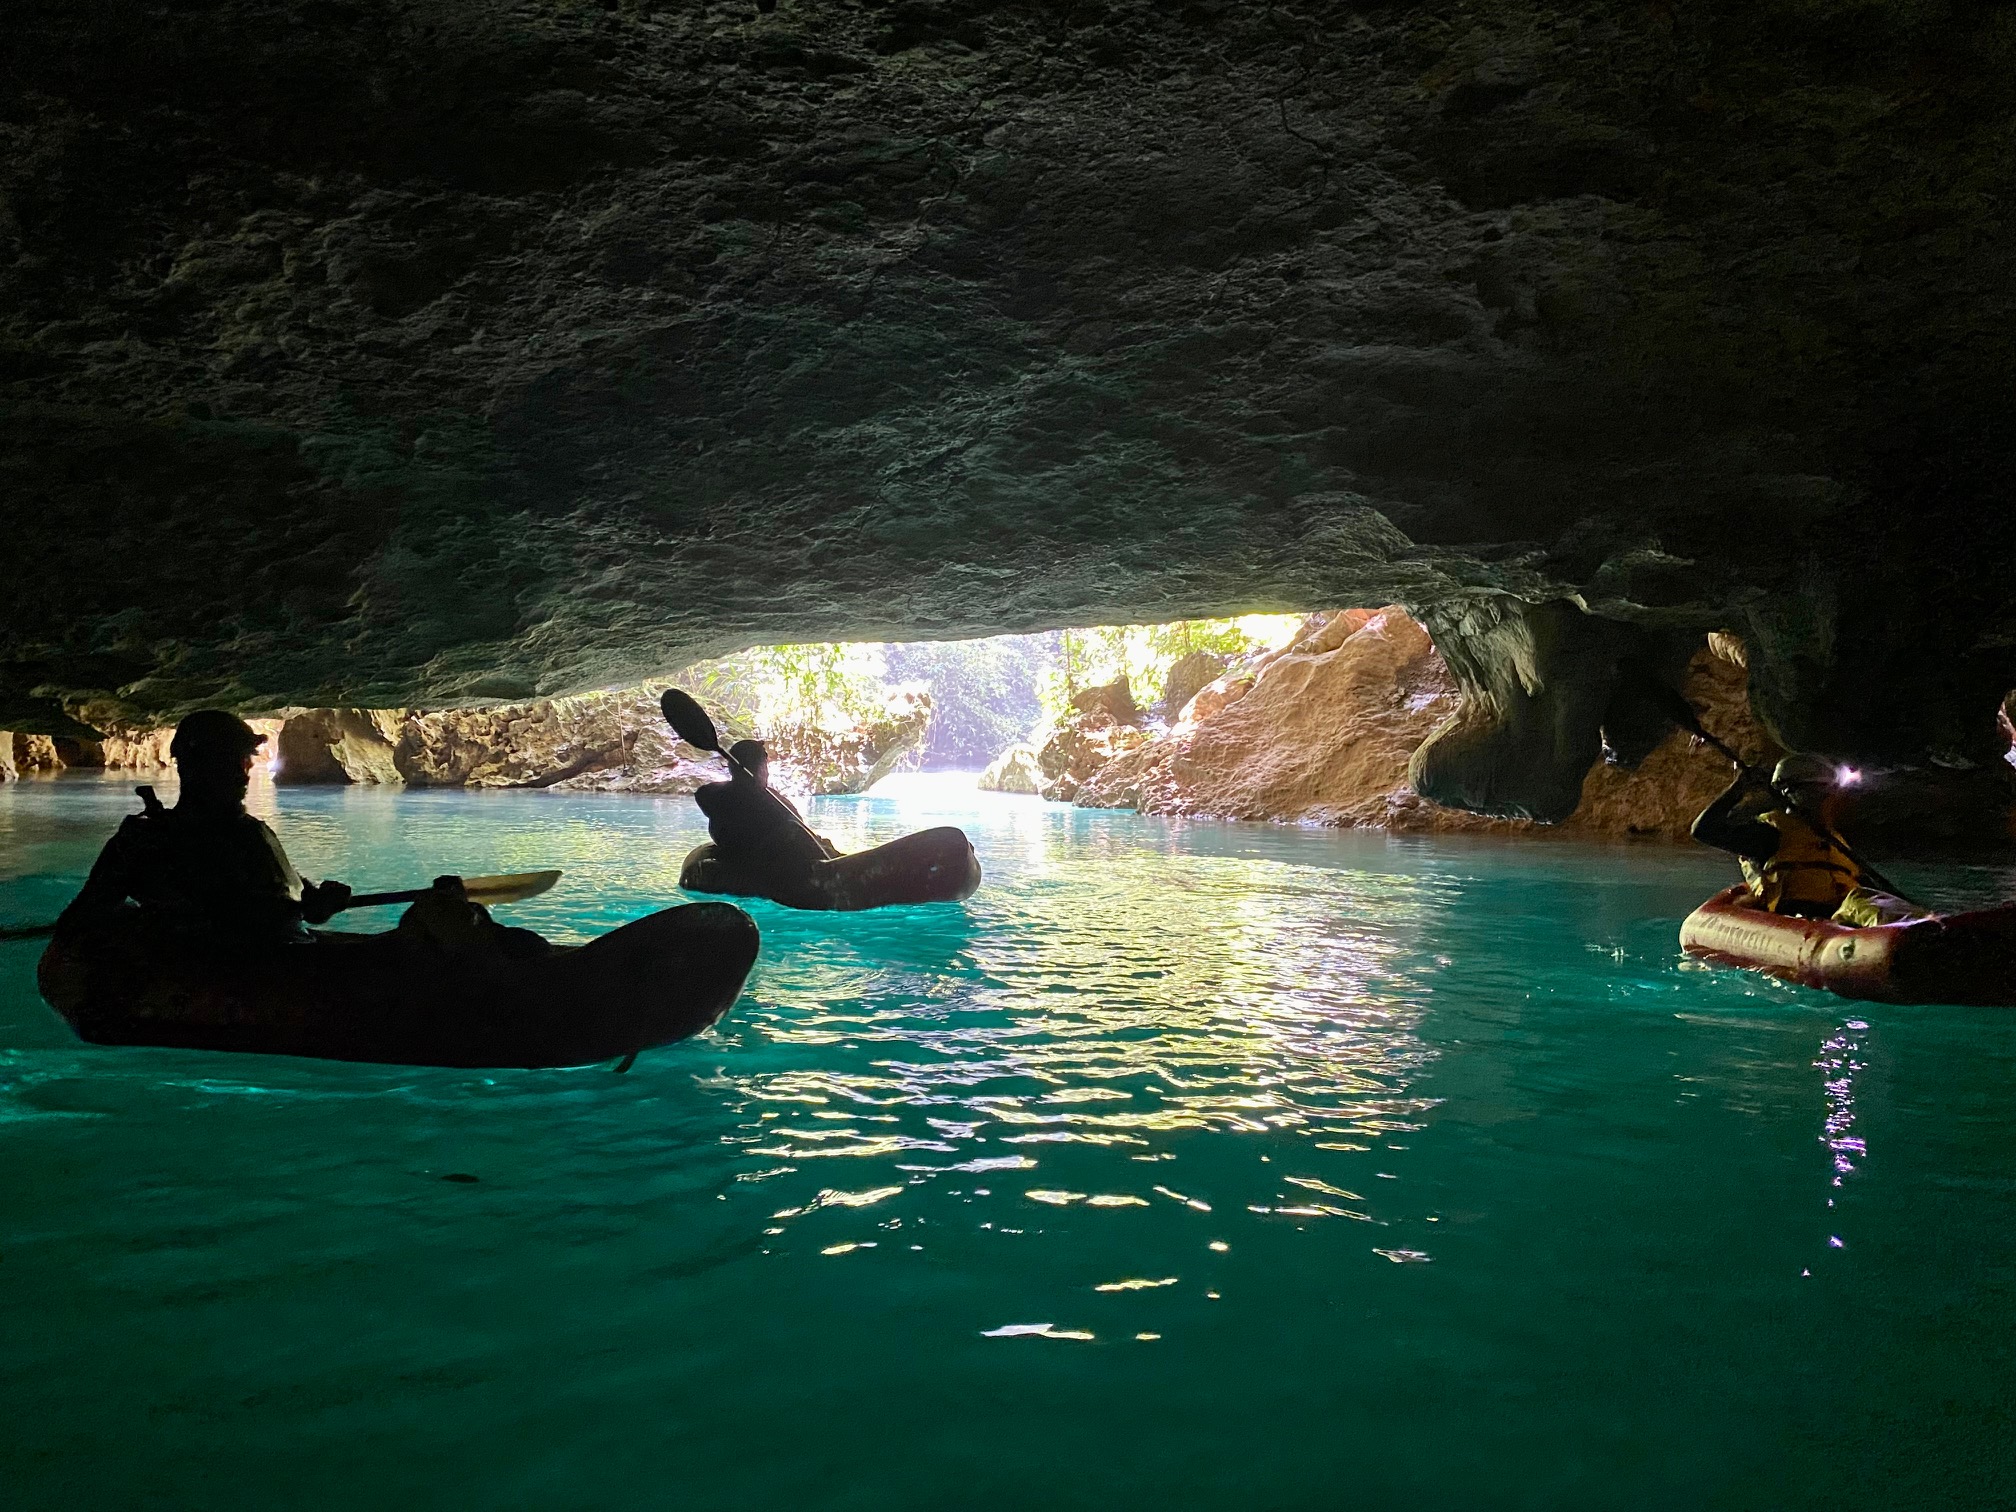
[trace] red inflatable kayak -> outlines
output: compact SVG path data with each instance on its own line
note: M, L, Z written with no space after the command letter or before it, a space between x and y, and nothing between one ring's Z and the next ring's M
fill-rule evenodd
M1680 931L1681 944L1688 953L1721 964L1751 969L1783 980L1857 999L1900 1003L2016 1006L2016 904L1865 928L1772 913L1759 906L1746 887L1738 885L1710 898L1687 917Z

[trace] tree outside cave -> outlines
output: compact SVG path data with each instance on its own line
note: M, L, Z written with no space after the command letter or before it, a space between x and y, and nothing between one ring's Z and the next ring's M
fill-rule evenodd
M1075 693L1126 677L1138 704L1150 708L1162 698L1171 666L1198 651L1232 662L1286 644L1302 621L1299 615L1255 614L1144 625L1101 626L968 640L882 643L810 643L757 647L693 667L679 679L714 706L726 727L740 735L811 723L836 729L871 723L904 693L925 692L933 704L929 735L912 762L925 770L977 769L1063 713Z

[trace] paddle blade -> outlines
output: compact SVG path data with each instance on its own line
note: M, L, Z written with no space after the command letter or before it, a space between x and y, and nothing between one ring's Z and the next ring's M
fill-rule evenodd
M701 750L717 752L721 749L714 724L696 700L679 688L665 690L661 697L661 711L668 724L681 740Z
M465 894L472 901L486 906L525 900L545 893L555 885L562 875L560 869L511 874L463 878Z

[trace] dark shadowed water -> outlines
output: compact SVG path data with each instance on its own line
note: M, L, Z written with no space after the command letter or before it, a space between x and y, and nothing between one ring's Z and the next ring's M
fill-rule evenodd
M1441 841L1155 820L959 794L926 782L908 799L821 800L814 818L848 848L937 821L967 826L989 878L971 904L826 917L754 905L766 944L746 995L719 1029L632 1070L477 1074L80 1046L33 992L34 945L0 947L0 1507L17 1508L955 1509L1836 1508L2010 1505L2016 1457L2016 1017L1994 1011L1861 1005L1684 963L1674 941L1681 916L1726 877L1716 858L1675 849ZM304 873L378 888L467 873L564 866L562 887L510 917L574 939L672 901L680 856L703 836L687 803L636 797L347 791L282 793L275 822ZM85 780L0 788L0 921L53 913L131 798L124 787ZM2016 878L1951 868L1910 878L1958 900L2016 892Z

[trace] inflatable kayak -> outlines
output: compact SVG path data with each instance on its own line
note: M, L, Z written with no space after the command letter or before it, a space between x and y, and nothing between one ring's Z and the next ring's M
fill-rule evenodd
M1707 900L1683 922L1679 940L1688 953L1721 964L1751 969L1783 980L1857 999L1911 1004L1930 1003L2016 1007L2016 905L1869 927L1773 914L1758 905L1746 887L1735 886Z
M581 1065L625 1056L687 1038L711 1026L735 1000L756 958L759 936L753 920L732 905L709 903L674 907L631 922L582 946L555 946L547 954L514 959L485 952L451 953L393 934L319 933L312 943L269 948L229 958L168 948L134 915L55 939L37 968L41 993L82 1039L99 1044L167 1046L409 1065L531 1068Z
M970 897L980 884L982 871L967 836L957 827L938 827L908 835L873 849L829 860L812 862L783 874L763 873L730 865L709 842L689 853L682 866L680 887L696 892L766 898L789 907L810 910L854 911L886 906L956 901Z

